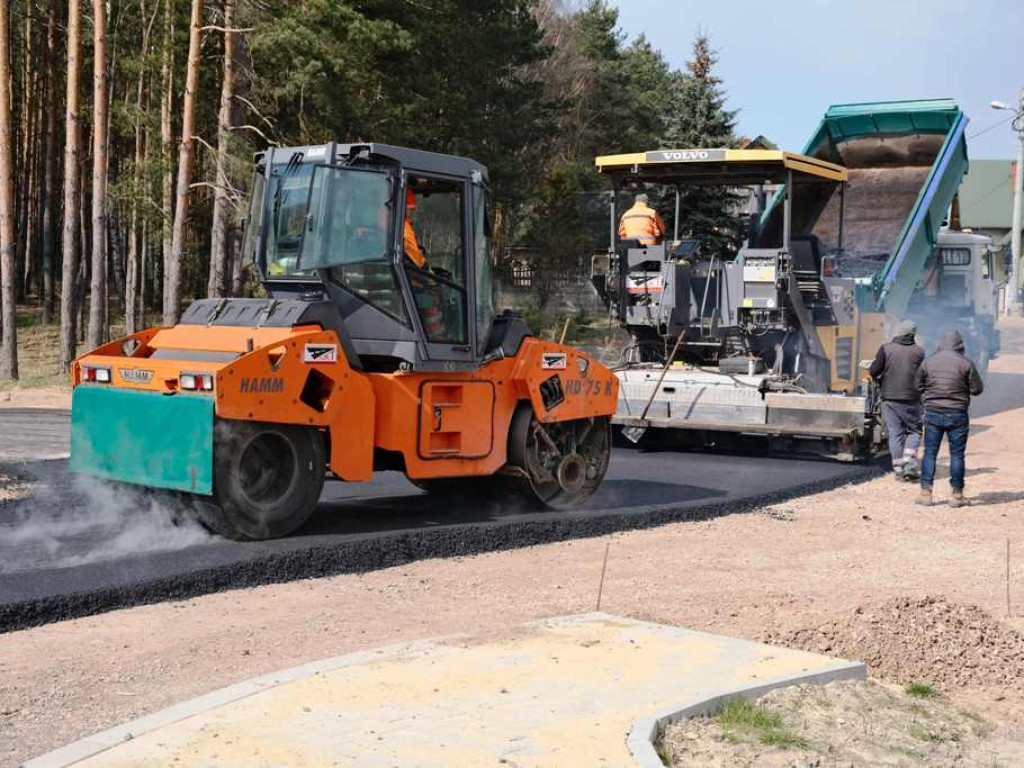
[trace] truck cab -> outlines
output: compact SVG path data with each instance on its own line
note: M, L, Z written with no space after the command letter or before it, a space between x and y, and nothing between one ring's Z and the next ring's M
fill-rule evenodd
M998 283L995 271L995 254L992 238L968 232L945 229L940 232L935 247L927 258L919 281L908 306L907 315L917 322L920 336L928 352L935 350L946 328L956 328L964 337L967 356L974 360L983 376L990 360L998 354L1000 339L996 324L998 312Z

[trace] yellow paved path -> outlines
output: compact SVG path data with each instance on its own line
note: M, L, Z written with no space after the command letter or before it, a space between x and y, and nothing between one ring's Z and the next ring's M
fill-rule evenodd
M37 766L75 765L89 768L315 766L358 766L362 768L432 766L637 766L626 740L635 721L734 689L845 667L834 659L707 634L597 614L536 622L502 637L477 640L461 638L385 648L380 651L329 660L243 684L94 737L40 759Z

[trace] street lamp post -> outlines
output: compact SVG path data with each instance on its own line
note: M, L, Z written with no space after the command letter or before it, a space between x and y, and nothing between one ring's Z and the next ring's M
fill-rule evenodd
M1014 109L998 101L993 101L990 105L993 109L1010 111L1015 113L1012 124L1018 139L1018 147L1014 183L1014 201L1013 205L1011 253L1012 263L1011 279L1008 285L1005 306L1005 314L1020 314L1021 308L1020 300L1021 280L1021 249L1022 205L1024 205L1024 88L1021 88L1019 96L1018 108Z

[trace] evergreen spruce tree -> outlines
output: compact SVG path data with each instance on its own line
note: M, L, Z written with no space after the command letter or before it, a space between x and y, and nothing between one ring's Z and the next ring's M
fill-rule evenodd
M664 143L670 148L710 148L735 146L736 111L725 108L727 99L720 78L713 72L718 56L706 35L698 34L693 43L692 56L686 65L687 73L676 73L673 91L673 109ZM719 256L726 256L740 246L746 231L746 223L739 209L745 198L733 190L723 187L683 187L681 197L679 231L681 236L696 236L706 241ZM666 206L671 207L671 196L666 196Z

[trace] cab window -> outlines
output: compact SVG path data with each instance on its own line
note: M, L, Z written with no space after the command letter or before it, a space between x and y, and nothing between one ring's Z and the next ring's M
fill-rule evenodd
M394 205L392 181L383 169L319 166L314 172L311 190L308 222L302 245L301 269L327 269L330 279L392 317L408 324L405 308L390 259L391 251L389 247Z
M493 283L489 248L491 232L491 213L485 189L481 186L474 189L474 244L476 289L476 320L478 335L478 354L484 354L487 342L495 315L493 291Z
M258 166L253 177L252 188L243 242L243 252L245 263L249 265L257 263L257 252L262 219L266 181L262 166Z
M464 183L426 177L410 176L407 181L403 239L405 255L404 261L420 319L428 341L436 343L464 344L468 342L466 313L467 305L464 258L465 250L463 224L466 201Z
M265 274L268 279L300 277L310 273L299 271L297 264L303 231L305 226L313 166L299 161L277 162L276 156L269 180L267 239L265 251Z

